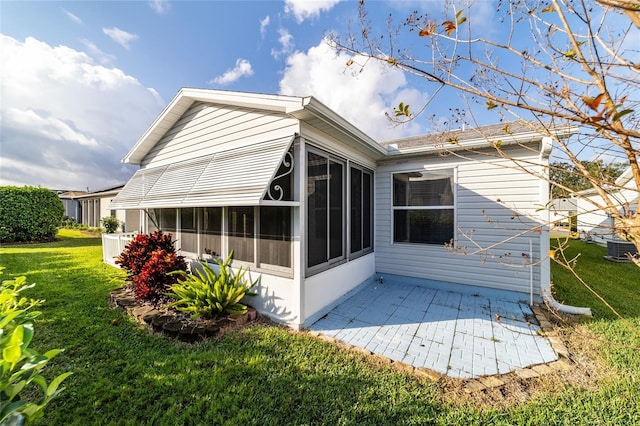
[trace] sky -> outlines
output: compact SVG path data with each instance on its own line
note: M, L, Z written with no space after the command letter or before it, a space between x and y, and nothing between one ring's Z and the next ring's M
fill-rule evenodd
M330 31L344 35L357 24L357 2L332 0L312 1L68 1L4 1L0 2L0 72L1 82L0 185L39 185L50 189L96 190L124 183L136 169L120 161L182 87L204 88L315 97L378 141L423 133L428 130L427 123L418 121L399 127L390 125L384 114L400 102L423 102L429 95L429 86L412 85L403 73L374 63L355 77L346 69L347 55L335 53L324 39ZM371 2L370 13L384 20L389 13L406 14L416 2Z
M401 126L394 126L385 117L400 101L413 105L425 104L435 89L434 84L373 61L355 75L346 65L350 57L329 47L326 37L330 32L344 37L359 27L356 1L325 0L231 1L12 1L0 0L0 185L29 185L60 189L93 191L125 183L136 169L120 161L181 88L186 87L315 97L373 138L380 141L426 133L431 130L429 120L417 119ZM380 0L367 2L369 18L382 26L390 13L399 20L418 7L437 12L443 10L444 0L415 1ZM474 6L474 22L483 22L487 32L493 31L495 0L480 0ZM430 114L446 116L449 108L462 107L462 102L454 96L443 96L430 106Z

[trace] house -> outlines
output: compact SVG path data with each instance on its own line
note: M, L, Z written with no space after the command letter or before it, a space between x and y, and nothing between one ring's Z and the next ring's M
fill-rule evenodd
M80 216L76 221L91 228L102 227L101 219L108 216L115 216L122 224L122 231L140 229L141 217L141 212L138 210L120 210L110 208L109 204L118 194L124 186L121 184L73 196L73 200L79 204L80 210Z
M575 231L577 208L577 198L566 197L564 198L558 198L551 200L549 205L550 219L552 226L558 229L564 229L569 230L573 227Z
M614 228L613 218L603 210L597 207L604 205L602 198L594 188L579 192L580 197L577 199L578 231L582 237L589 237L592 241L605 245L610 241L622 241L615 235ZM615 181L613 188L609 193L621 212L633 212L637 208L638 196L638 190L632 177L632 172L630 166Z
M64 208L64 216L71 219L77 223L81 223L82 217L82 210L80 202L77 199L78 196L85 195L88 193L87 192L81 191L69 191L63 190L61 191L56 191L59 197L63 204Z
M540 212L548 200L548 184L537 177L544 173L552 140L530 130L524 123L512 123L438 135L413 137L380 144L314 98L184 88L175 97L122 160L140 167L110 204L110 209L141 210L146 213L139 230L147 233L158 227L173 234L180 252L194 259L224 256L233 249L235 266L244 266L260 277L259 295L250 301L261 313L296 328L313 323L360 286L392 276L397 280L424 281L445 286L456 283L515 291L538 300L549 280L547 219ZM560 129L555 137L566 138L575 130ZM499 155L507 152L516 162Z

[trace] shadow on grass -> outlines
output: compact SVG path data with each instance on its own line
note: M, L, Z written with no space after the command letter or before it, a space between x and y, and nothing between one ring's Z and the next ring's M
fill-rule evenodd
M385 368L372 368L361 356L348 353L337 347L277 326L258 325L217 339L189 345L153 334L119 310L108 307L109 290L123 284L123 274L100 261L100 239L70 239L44 245L15 246L2 251L2 262L7 268L7 273L24 275L37 286L29 291L31 297L47 299L36 323L35 349L66 348L49 366L45 376L50 377L64 371L73 371L62 396L52 403L42 424L372 424L428 423L438 416L440 409L436 387Z
M634 264L611 262L605 259L606 249L595 244L587 244L582 241L570 240L565 252L566 259L577 259L575 270L580 277L620 313L625 318L640 318L640 268ZM595 318L610 319L616 319L615 314L599 300L582 284L577 280L573 274L552 261L551 268L554 294L558 300L570 305L591 307ZM551 239L551 248L557 247L566 240Z

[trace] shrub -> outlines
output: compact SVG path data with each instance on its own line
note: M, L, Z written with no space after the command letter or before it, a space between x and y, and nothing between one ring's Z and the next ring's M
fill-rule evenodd
M44 188L28 187L5 186L0 188L0 242L29 241L48 241L53 240L61 223L64 212L64 205L55 192Z
M62 227L68 229L77 229L79 225L73 218L66 216L64 216L62 222Z
M220 268L217 274L207 263L199 263L199 267L191 275L182 270L171 273L182 278L181 282L171 285L171 292L166 294L177 300L169 305L181 311L190 313L193 318L204 317L211 318L220 314L243 314L247 312L247 307L239 302L246 296L255 296L257 293L250 291L258 284L258 280L251 282L243 279L246 270L239 268L238 272L234 274L230 267L233 252L231 252L223 264L219 259L214 259Z
M138 234L125 248L116 261L127 273L127 280L133 284L136 297L139 300L151 302L155 304L161 302L170 285L176 283L179 277L175 275L168 275L168 273L179 270L186 271L187 266L183 256L177 255L171 233L163 234L161 230L150 234Z
M121 226L121 222L114 216L108 216L101 219L102 224L106 233L109 234L116 232L119 227Z
M48 385L45 379L40 373L51 359L62 351L61 349L50 350L42 354L29 347L34 335L33 321L41 312L30 310L43 302L23 297L20 293L35 285L25 285L26 278L22 276L12 280L5 280L0 287L0 352L2 356L0 360L0 424L25 424L43 416L44 407L64 389L59 386L72 373L68 372L57 376ZM43 395L36 403L22 396L27 393L32 398L42 391Z

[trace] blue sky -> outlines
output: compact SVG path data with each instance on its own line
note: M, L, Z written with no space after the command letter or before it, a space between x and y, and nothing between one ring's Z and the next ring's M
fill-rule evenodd
M41 186L58 189L96 189L125 182L136 170L119 162L181 87L207 88L302 96L314 96L379 141L424 133L431 130L429 121L422 117L402 126L392 126L385 117L400 101L418 106L424 103L435 89L430 83L376 63L371 63L355 77L345 65L350 56L337 53L323 40L330 31L345 36L351 30L358 30L357 2L336 0L226 1L0 1L0 78L2 86L1 113L0 184ZM444 0L418 1L389 1L368 1L368 13L372 21L382 26L390 12L400 21L416 8L437 13L443 9ZM474 21L483 24L486 32L495 31L495 0L480 0L473 5ZM438 100L429 106L428 115L449 116L449 108L464 107L461 98L440 92Z
M410 84L403 73L372 66L356 78L345 72L347 56L332 51L322 39L330 30L345 35L350 25L356 27L357 1L152 1L62 2L0 1L0 71L2 79L2 135L0 184L23 185L92 190L126 181L135 169L120 163L121 159L182 86L305 96L314 95L379 141L425 132L427 124L416 122L399 128L390 126L383 115L401 100L418 102L427 98L429 88ZM379 2L370 4L371 17L380 16L381 23L390 12L404 15L416 2Z

